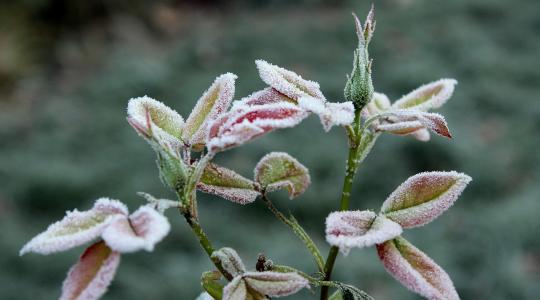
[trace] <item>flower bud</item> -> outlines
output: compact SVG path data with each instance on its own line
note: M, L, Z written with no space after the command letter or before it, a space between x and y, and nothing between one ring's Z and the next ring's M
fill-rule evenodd
M350 75L345 86L344 94L347 101L352 101L356 109L362 109L372 98L374 90L371 75L371 71L370 69L371 63L368 59L367 51L366 51L360 47L354 51L354 56L353 69Z
M160 151L156 153L158 154L157 161L158 167L160 171L160 178L164 184L168 186L172 189L176 191L182 190L186 182L189 175L189 168L183 161L172 155L166 151Z

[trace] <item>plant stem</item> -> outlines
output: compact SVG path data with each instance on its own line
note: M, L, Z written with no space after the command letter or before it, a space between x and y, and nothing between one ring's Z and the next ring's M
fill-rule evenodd
M275 207L271 201L267 197L265 193L263 192L261 197L269 209L281 222L290 227L295 234L299 237L306 246L313 256L316 262L318 268L320 272L324 272L324 259L321 254L320 251L313 241L292 215L289 219Z
M361 135L360 126L360 111L358 108L355 112L354 129L354 142L349 142L349 150L345 176L343 184L340 206L340 210L343 211L348 209L350 200L350 195L355 174L356 174L358 163L359 149L365 148L360 146ZM332 246L327 257L324 272L325 276L323 280L326 281L330 281L332 272L339 250L337 246ZM320 299L325 300L328 298L329 290L329 286L322 286Z

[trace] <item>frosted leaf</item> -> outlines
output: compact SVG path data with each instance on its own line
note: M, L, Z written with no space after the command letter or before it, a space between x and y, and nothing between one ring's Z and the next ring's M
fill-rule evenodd
M105 293L115 274L120 261L120 254L111 250L104 242L100 241L87 248L78 261L69 271L67 277L63 283L60 300L90 300L99 299Z
M409 178L403 183L386 199L381 208L381 213L398 224L405 228L410 228L424 225L432 221L453 205L467 185L472 179L467 175L452 171L450 172L428 172L420 173Z
M354 107L352 103L353 102L334 103L322 101L324 100L311 97L303 97L297 100L300 107L310 112L317 114L319 117L323 126L324 130L328 132L332 126L341 126L350 125L354 120Z
M423 124L419 121L403 121L401 122L391 123L387 123L379 125L376 128L377 131L381 131L388 132L394 134L401 135L405 135L410 134L418 130L423 129L425 128Z
M255 180L268 192L283 188L287 189L291 199L297 197L305 191L311 182L309 172L307 168L301 164L294 158L288 154L283 152L273 152L266 155L259 161L254 170L255 176Z
M127 107L128 121L133 128L137 131L137 133L147 140L152 138L156 140L160 145L170 147L176 147L183 144L180 139L184 125L184 120L178 113L162 103L147 96L130 99Z
M141 207L127 218L119 218L110 223L104 231L102 237L109 247L118 252L125 253L134 252L143 249L147 251L153 251L155 245L165 237L170 230L170 225L166 217L159 213L154 209L147 205Z
M206 167L197 186L198 189L204 192L213 194L234 202L241 204L246 204L255 201L259 194L255 187L255 183L252 181L229 169L217 165L210 162Z
M341 212L334 212L329 215L326 220L326 241L333 246L338 246L343 253L347 254L350 249L355 247L360 248L373 246L394 238L402 233L402 229L400 225L382 216L377 216L373 211L345 211Z
M294 272L284 273L268 271L263 272L248 272L243 275L244 279L249 287L262 294L272 297L282 297L294 294L300 290L309 286L308 280Z
M237 276L242 274L246 272L245 267L241 259L235 250L231 248L225 247L212 253L212 259L218 259L225 270L233 276Z
M282 103L276 103L246 107L231 111L214 121L211 125L207 140L207 148L212 152L217 152L240 145L273 130L281 128L293 127L299 123L307 116L307 112L301 109L294 104L281 102Z
M233 110L239 108L243 106L248 106L261 105L274 103L285 102L289 102L294 103L296 102L292 99L279 92L275 88L269 87L262 90L255 92L248 96L238 101L233 102Z
M191 113L186 121L185 128L183 131L183 138L188 144L200 149L203 149L199 145L204 145L205 139L207 135L209 123L214 120L220 115L227 111L234 96L235 88L235 81L237 76L231 73L226 73L216 78L214 82L198 101Z
M195 300L214 300L214 298L210 296L207 292L204 292L200 294Z
M411 133L410 135L419 141L426 142L430 140L430 135L429 131L425 128L421 128L423 129L420 129Z
M63 219L50 225L46 230L35 237L24 246L20 252L20 255L30 252L42 254L48 254L67 250L72 248L89 242L99 237L111 221L118 217L127 215L127 208L119 201L106 198L100 198L95 203L92 209L85 211L68 211Z
M369 103L362 109L362 116L366 119L367 119L378 114L387 110L391 107L391 103L387 96L385 94L374 92L373 97Z
M247 291L246 284L242 277L240 276L236 276L238 277L233 278L233 280L226 285L223 290L223 296L222 300L246 300L247 298Z
M318 83L304 79L299 75L293 72L269 63L263 60L255 60L261 78L266 84L292 99L297 100L304 96L308 96L324 100L325 98L321 91Z
M404 135L413 133L423 128L428 129L439 135L450 138L452 137L447 124L443 116L435 113L430 113L414 110L405 109L403 110L397 110L392 112L393 116L389 118L385 123L376 126L376 130L380 131L391 132L389 133Z
M459 300L459 297L450 278L446 272L424 253L415 247L403 238L399 237L376 246L378 254L386 269L392 276L410 290L419 294L428 299L435 300Z
M412 109L424 111L441 107L452 95L457 81L453 79L440 79L440 80L423 85L396 101L392 106L398 109Z

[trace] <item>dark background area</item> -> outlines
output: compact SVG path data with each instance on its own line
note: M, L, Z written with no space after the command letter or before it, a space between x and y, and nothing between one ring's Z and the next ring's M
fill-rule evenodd
M355 39L351 10L364 17L371 3L364 1L246 1L66 1L28 0L0 3L0 297L4 299L57 299L66 271L75 262L82 248L50 256L29 255L20 258L17 253L24 243L72 208L87 209L101 195L123 200L133 211L144 201L134 193L141 190L162 197L174 197L159 181L152 151L125 122L127 99L145 94L164 102L186 117L195 102L217 75L230 71L238 75L236 100L264 87L253 62L259 57L318 81L328 99L341 102L346 73L350 71ZM394 99L420 85L447 76L460 81L453 98L439 112L445 115L455 138L451 140L435 137L427 144L406 137L382 136L361 168L353 189L352 208L377 210L384 199L400 183L418 171L455 170L470 174L474 180L453 208L428 226L406 231L404 235L447 270L463 299L537 299L540 292L540 176L539 159L540 106L538 96L540 80L540 1L467 0L445 1L421 0L376 1L377 30L371 46L375 88ZM283 192L272 196L279 208L292 211L326 254L328 246L324 240L324 219L330 211L337 209L346 153L346 137L339 127L325 134L315 116L293 129L278 131L240 148L221 154L217 160L250 178L256 162L268 151L287 151L310 169L313 184L304 195L290 202ZM212 267L179 214L169 210L173 231L152 253L142 252L126 255L105 299L194 299L200 291L199 275ZM244 207L212 196L200 195L201 221L216 246L233 246L252 268L260 251L280 264L289 264L310 273L316 271L309 256L299 241L258 202ZM347 258L339 257L334 278L360 287L378 299L419 299L386 274L373 249L353 250ZM313 299L314 295L305 290L291 299Z

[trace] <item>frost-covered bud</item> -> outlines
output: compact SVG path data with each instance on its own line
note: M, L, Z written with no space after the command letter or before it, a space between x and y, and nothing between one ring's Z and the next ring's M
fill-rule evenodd
M184 186L187 180L190 171L188 166L180 159L170 154L166 151L159 151L156 163L157 162L160 173L160 178L165 185L176 191L181 190Z
M371 63L368 58L367 52L360 48L355 50L354 54L353 69L346 83L344 93L345 99L354 103L356 109L361 109L369 102L373 95L374 90L371 75Z

